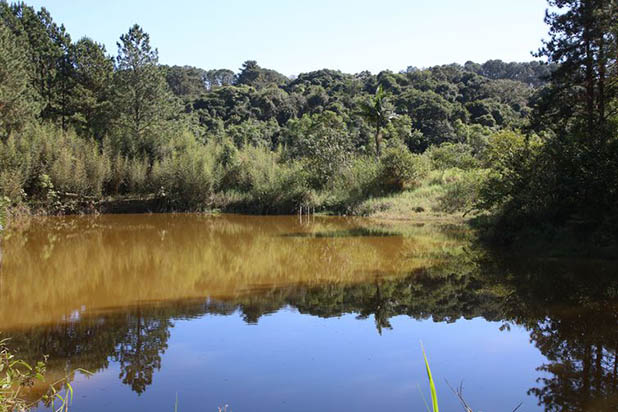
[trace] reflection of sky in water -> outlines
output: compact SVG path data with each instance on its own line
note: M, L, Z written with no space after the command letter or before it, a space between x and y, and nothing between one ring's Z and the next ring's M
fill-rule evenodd
M60 378L66 369L85 368L95 372L94 377L77 379L74 411L138 410L171 411L178 391L180 411L211 410L228 403L234 411L425 411L418 385L427 396L428 386L419 341L423 340L435 375L442 411L462 410L444 379L456 387L463 379L465 397L475 410L510 411L523 401L522 411L555 410L616 411L618 315L616 264L608 262L505 258L473 245L462 228L391 224L383 226L363 219L316 218L303 225L294 217L181 215L157 215L50 218L3 242L4 261L0 271L0 329L27 361L35 361L49 353L48 374ZM28 392L33 401L37 394L34 388ZM454 323L438 322L458 318Z
M275 314L261 318L257 325L248 325L236 314L229 316L207 315L197 319L176 321L169 340L169 347L162 358L162 369L155 373L152 385L139 398L119 380L117 364L91 378L79 378L75 385L77 393L73 410L99 411L139 409L156 411L172 410L177 391L180 411L211 411L227 403L235 411L380 411L421 411L425 409L417 384L428 397L428 385L419 343L421 339L427 350L443 410L459 410L458 402L444 380L457 387L463 379L466 400L478 410L511 410L523 400L525 411L542 410L534 397L528 397L525 392L534 385L538 373L533 372L545 359L529 341L529 334L519 326L503 332L499 331L500 324L479 319L458 321L450 324L413 320L406 316L398 316L391 319L393 330L385 330L381 336L377 333L373 319L359 320L352 315L326 319L305 315L289 310L281 310Z

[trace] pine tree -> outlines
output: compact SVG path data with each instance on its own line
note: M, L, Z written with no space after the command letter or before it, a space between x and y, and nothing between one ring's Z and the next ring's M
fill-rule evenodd
M618 108L615 103L618 93L618 74L616 66L618 47L617 31L618 23L618 0L548 0L549 5L554 11L547 11L545 21L550 27L549 38L536 56L546 56L550 63L559 63L559 67L552 74L553 90L548 99L551 103L548 106L564 124L583 123L589 133L594 134L604 131L608 119L615 114Z
M112 119L113 107L111 100L114 65L113 58L106 56L104 46L88 38L82 38L73 47L74 59L74 65L75 87L73 91L72 104L75 114L71 120L77 131L84 136L91 136L100 141L108 132L109 124Z
M4 22L0 19L0 137L4 137L14 131L18 131L35 118L38 113L38 106L36 102L36 94L28 81L28 73L23 42L14 35Z
M150 36L137 25L133 25L127 34L122 35L118 44L117 70L115 78L115 106L118 110L117 127L117 133L124 136L122 144L123 149L131 154L148 155L152 160L157 154L157 150L166 134L166 129L176 108L175 100L168 88L163 72L158 66L158 51L150 46Z

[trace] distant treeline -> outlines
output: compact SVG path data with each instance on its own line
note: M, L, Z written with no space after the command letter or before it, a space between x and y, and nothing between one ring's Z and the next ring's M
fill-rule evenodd
M0 191L6 204L30 203L51 210L62 202L63 192L96 197L134 194L164 197L173 209L248 209L258 212L292 212L303 206L350 212L360 200L421 186L428 169L436 168L435 151L428 164L426 152L439 149L440 169L479 170L471 187L460 172L452 173L462 184L453 192L474 193L473 209L490 211L509 231L530 220L559 226L574 219L591 227L617 227L616 124L616 20L616 1L548 1L555 11L546 14L551 36L537 55L546 60L512 64L494 59L481 64L471 62L391 72L349 74L327 69L300 74L292 79L249 60L236 72L228 69L206 70L192 67L160 65L149 35L136 24L119 38L117 55L112 58L101 44L86 37L76 41L43 9L38 11L22 3L0 3Z

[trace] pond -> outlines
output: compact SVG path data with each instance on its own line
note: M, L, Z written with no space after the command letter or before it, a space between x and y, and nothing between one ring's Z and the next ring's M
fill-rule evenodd
M159 214L53 217L36 220L21 232L5 235L0 272L0 333L23 358L33 361L49 354L48 374L53 379L79 367L93 372L92 377L77 373L72 382L75 392L73 411L173 411L178 398L178 411L214 411L229 404L228 411L424 411L429 389L420 342L424 345L436 383L442 411L463 411L453 391L463 383L463 398L477 411L512 411L521 403L520 411L618 411L618 269L615 262L567 259L535 259L499 255L475 245L465 227L378 222L356 218L325 217ZM35 400L44 387L33 386L27 395Z

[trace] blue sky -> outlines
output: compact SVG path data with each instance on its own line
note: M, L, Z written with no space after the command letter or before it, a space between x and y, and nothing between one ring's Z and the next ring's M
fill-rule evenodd
M117 51L116 40L134 23L140 24L151 36L151 43L159 49L160 62L166 64L191 65L207 69L228 68L236 71L246 59L257 60L261 66L271 68L288 75L324 68L338 69L352 74L366 69L375 73L387 69L398 71L411 65L421 67L471 60L481 62L494 58L510 61L532 61L530 52L538 49L547 32L543 19L546 2L542 0L315 0L308 1L278 0L178 0L174 1L144 0L37 0L26 2L37 8L44 6L51 12L56 22L64 23L75 40L85 35L105 44L109 53L115 55Z

